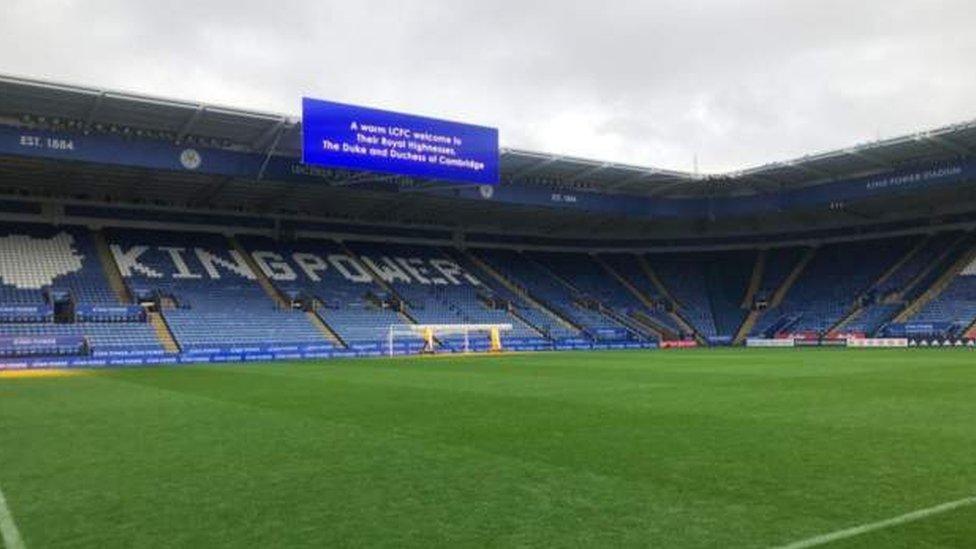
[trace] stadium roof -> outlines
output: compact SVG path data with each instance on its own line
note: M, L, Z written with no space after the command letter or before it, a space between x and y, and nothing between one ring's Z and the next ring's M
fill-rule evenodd
M701 174L585 159L516 149L502 149L501 168L503 182L590 190L598 192L668 197L762 194L888 171L901 165L976 155L976 120L941 128L764 165L725 174ZM74 129L84 131L111 126L143 132L178 142L191 140L239 150L299 158L301 151L301 121L296 117L183 100L173 100L126 92L0 75L0 117L29 117L66 122Z

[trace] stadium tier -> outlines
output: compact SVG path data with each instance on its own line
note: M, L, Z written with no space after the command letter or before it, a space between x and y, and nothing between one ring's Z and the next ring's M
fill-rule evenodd
M495 292L478 278L442 253L439 249L387 244L365 244L357 243L350 245L350 249L361 258L363 262L389 286L394 295L404 303L406 313L412 321L421 324L512 324L513 328L506 336L522 342L542 343L543 337L539 331L508 311L504 303L496 304L491 298ZM447 341L442 339L443 343L457 348L459 341ZM477 345L486 345L486 341L479 341Z
M976 260L968 256L963 259L965 266L961 272L949 279L944 289L910 318L910 322L918 324L930 324L935 327L932 332L946 336L961 336L972 330L976 317Z
M0 226L0 341L0 354L10 356L78 355L111 356L162 354L163 349L141 312L126 306L111 289L97 251L93 233L83 228L21 224Z
M780 249L657 254L518 251L507 249L467 249L415 244L303 238L284 241L263 236L116 228L93 230L85 227L20 224L0 227L0 339L4 356L203 356L242 354L295 356L336 353L380 354L389 350L390 328L403 325L512 325L504 337L509 348L539 349L624 343L644 344L697 338L700 344L727 346L752 318L752 335L768 337L924 333L941 336L964 336L976 320L976 269L973 234L961 231ZM467 342L457 333L436 338L441 350L487 349L488 333L472 334ZM397 352L418 352L422 341L397 342Z
M582 254L535 253L526 255L527 259L543 267L550 272L553 278L572 293L572 300L570 304L575 312L575 316L581 319L591 332L613 334L611 337L653 337L659 334L653 328L643 323L638 313L644 310L641 301L619 281L614 278L594 257ZM620 332L622 327L626 332Z
M645 308L637 311L636 315L646 315L645 322L664 334L682 334L682 328L673 315L673 303L661 294L660 290L655 284L651 275L645 259L637 255L631 254L607 254L600 257L608 270L621 284L625 286L645 304Z
M786 280L797 266L806 252L804 248L790 247L776 248L765 250L764 263L761 275L761 281L754 298L755 302L767 303L774 298L776 293L783 285Z
M75 303L82 305L115 305L119 303L106 281L99 264L92 236L88 231L76 228L60 228L51 226L22 224L18 225L5 224L0 226L0 263L4 271L4 284L0 289L0 301L6 304L23 304L34 305L47 302L50 290L67 292Z
M241 241L277 290L290 302L307 302L305 307L332 328L342 343L352 348L374 348L385 336L385 329L390 326L407 322L400 310L399 304L390 299L384 287L378 283L364 265L344 249L338 242L322 240L302 240L284 244L264 237L242 237Z
M746 314L740 305L746 292L749 279L757 253L729 253L718 254L660 254L649 257L647 261L662 285L673 299L676 311L707 341L718 344L731 342L736 330Z
M878 278L913 246L911 239L886 239L827 245L806 251L807 265L803 265L803 256L793 269L802 268L802 272L795 279L779 303L771 303L753 330L754 335L772 336L782 333L798 333L827 334L856 309L858 298L871 288ZM789 274L783 282L790 280Z
M524 290L507 281L485 263L474 256L474 252L447 248L446 253L476 278L485 284L487 298L508 308L509 313L531 329L535 333L551 341L567 340L579 336L579 331L569 327L556 316L539 306L533 305Z
M311 351L332 349L331 345L302 312L281 307L263 291L247 259L233 247L226 237L219 235L119 230L109 230L106 235L120 274L131 292L140 301L158 307L180 348L185 352L203 354L248 349L258 352L273 350Z
M513 251L493 250L478 250L473 253L522 293L550 313L555 321L546 326L551 331L556 323L563 324L572 333L575 329L579 336L596 340L625 340L637 335L619 317L607 310L603 304L594 301L588 302L584 294L573 283L579 281L573 276L573 282L555 272L560 263L565 270L566 262L574 263L572 269L592 270L593 266L587 264L590 260L584 256L571 256L558 262L555 266L544 258L535 258L528 254ZM560 333L567 333L560 328Z
M696 333L708 339L717 336L713 314L709 301L703 263L694 257L665 255L649 257L648 262L661 283L673 300L673 305L683 319L693 327Z
M931 285L934 279L946 269L954 254L953 249L957 255L963 246L965 233L953 232L917 237L910 240L913 244L911 249L878 281L868 290L864 307L852 316L851 320L845 325L845 330L854 333L873 334L883 330L888 323L909 303Z

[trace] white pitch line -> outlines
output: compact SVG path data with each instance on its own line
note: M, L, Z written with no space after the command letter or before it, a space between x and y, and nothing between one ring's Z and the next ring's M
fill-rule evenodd
M5 549L25 549L25 545L7 503L2 490L0 490L0 537L3 540Z
M817 536L778 547L777 549L804 549L817 546L879 530L916 521L963 507L976 504L976 496L958 500L915 511L888 519Z

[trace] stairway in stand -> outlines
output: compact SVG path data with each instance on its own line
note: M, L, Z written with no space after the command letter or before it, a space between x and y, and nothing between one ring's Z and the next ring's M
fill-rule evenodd
M760 312L754 308L755 297L761 286L763 278L765 274L765 268L768 254L767 250L764 249L759 251L751 274L749 284L741 304L741 308L748 311L733 338L732 345L739 345L743 343L750 333L759 317Z
M153 328L157 338L167 353L179 353L181 350L167 323L161 314L157 312L147 312L147 321Z
M324 318L315 311L306 311L306 315L311 323L320 331L321 334L335 346L339 348L347 348L348 346L335 330L326 322Z
M264 271L259 267L250 254L244 248L235 237L231 236L228 239L233 251L237 253L244 261L255 276L257 282L265 292L274 302L279 308L288 308L289 306L281 292L277 289Z
M116 295L119 301L126 304L132 303L132 297L128 287L125 283L117 264L106 240L104 234L101 230L93 230L92 234L95 246L98 253L99 260L111 288Z
M908 304L892 321L896 323L903 323L919 312L927 304L939 296L946 287L971 263L976 259L976 242L971 234L965 235L966 241L958 243L965 247L965 251L959 255L939 277L933 282L931 286L927 289L913 301Z
M567 329L577 333L582 332L582 328L550 308L530 294L523 288L503 275L486 261L469 251L463 251L468 259L475 265L493 277L497 282L516 295L537 309L545 313Z
M675 299L670 291L664 284L653 268L644 256L638 255L637 260L641 269L661 295L671 304L672 310L668 312L669 315L679 327L694 338L699 345L707 345L708 343L704 336L689 322L684 317L680 312L681 304Z

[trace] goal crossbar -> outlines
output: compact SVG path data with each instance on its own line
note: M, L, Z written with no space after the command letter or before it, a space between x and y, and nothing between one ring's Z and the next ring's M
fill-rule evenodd
M464 352L470 352L470 334L485 333L489 335L491 351L501 351L501 333L513 329L512 324L505 324L394 324L389 326L387 339L389 355L393 357L395 349L394 343L397 336L408 336L421 338L424 342L426 352L434 352L438 336L464 335Z

